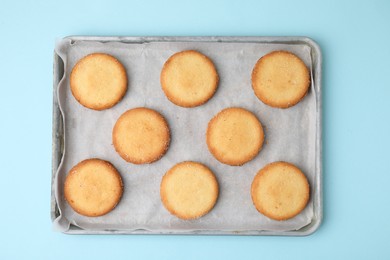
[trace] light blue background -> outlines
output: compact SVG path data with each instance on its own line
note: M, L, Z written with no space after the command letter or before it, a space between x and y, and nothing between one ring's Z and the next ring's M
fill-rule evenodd
M114 259L118 258L147 259L199 259L204 258L223 259L244 258L273 259L332 259L390 259L390 172L389 168L390 128L390 1L229 1L122 1L79 1L69 0L55 3L40 1L1 1L0 6L0 134L0 259ZM52 73L54 40L68 35L111 35L148 36L159 35L196 36L207 35L240 36L309 36L318 42L323 52L323 102L324 222L317 232L307 237L247 237L225 236L73 236L51 231L50 214L52 94Z

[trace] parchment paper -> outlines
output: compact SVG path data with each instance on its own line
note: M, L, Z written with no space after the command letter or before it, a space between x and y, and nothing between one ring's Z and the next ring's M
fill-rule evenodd
M303 212L294 218L286 221L274 221L260 214L253 205L250 193L251 183L257 172L268 163L283 160L297 165L307 176L311 185L314 181L315 169L316 106L313 85L305 98L294 107L287 109L272 108L259 101L253 92L251 85L251 72L257 60L265 54L274 50L288 50L299 56L311 70L312 66L309 46L302 44L231 43L225 42L155 42L138 44L132 43L77 41L72 44L70 40L64 39L57 43L56 52L64 61L65 75L59 85L58 94L60 108L64 117L65 128L65 153L55 179L56 190L55 195L61 215L53 222L56 230L66 231L71 223L85 230L147 230L174 233L208 230L239 231L267 230L278 231L296 230L310 223L313 217L313 200L311 199ZM63 185L68 171L79 162L88 158L99 158L110 161L120 171L124 184L124 194L118 206L111 212L104 216L91 218L82 216L74 212L66 202L63 195ZM188 160L200 162L208 166L215 174L219 182L220 192L218 202L210 213L196 220L188 221L181 220L169 213L162 205L159 194L160 182L165 172L177 163ZM243 107L254 113L262 123L265 131L265 143L259 155L253 160L239 167L226 165L219 162L208 151L205 137L208 121L222 109L234 106ZM72 68L79 59L92 52L103 52L115 56L126 68L129 81L128 90L123 100L111 109L100 111L90 110L80 105L71 94L68 79ZM159 111L168 121L171 132L171 142L168 152L157 162L144 165L136 165L126 162L116 153L112 143L112 130L116 121L123 112L136 107L148 107ZM176 52L193 48L203 53L213 60L220 77L219 87L214 96L204 105L194 108L183 108L175 105L166 98L160 86L160 72L165 61Z

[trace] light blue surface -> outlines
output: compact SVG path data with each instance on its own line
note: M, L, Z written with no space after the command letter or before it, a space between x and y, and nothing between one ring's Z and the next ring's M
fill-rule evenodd
M390 89L390 1L213 1L122 1L63 1L56 3L37 1L1 1L0 6L0 153L0 215L0 259L114 259L118 258L147 259L199 259L203 258L222 259L244 258L279 259L346 259L389 259L390 207L389 135ZM324 222L316 234L306 237L246 237L224 236L71 236L51 231L50 210L52 76L53 49L55 40L68 35L163 35L284 36L309 36L318 42L323 52L323 82Z

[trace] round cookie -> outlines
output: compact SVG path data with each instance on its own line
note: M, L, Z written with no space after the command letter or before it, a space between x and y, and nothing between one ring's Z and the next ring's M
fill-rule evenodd
M162 89L169 100L175 104L182 107L195 107L203 104L213 96L217 88L219 80L219 77L212 61L206 56L194 50L185 51L179 52L171 56L165 63L161 72L160 78Z
M65 199L76 212L82 215L91 217L102 216L113 210L120 200L123 192L123 183L120 175L113 165L106 161L99 159L88 159L79 163L70 170L66 178L64 186L64 191Z
M161 200L166 209L172 214L182 219L186 220L195 219L205 215L213 208L217 200L219 191L218 183L216 178L209 168L200 163L187 161L175 165L163 176L160 188L160 192Z
M272 107L281 108L287 108L295 105L305 96L308 91L310 84L310 75L308 69L302 60L292 53L285 51L274 51L264 56L258 60L252 71L252 85L255 95L264 103Z
M268 217L275 220L286 220L292 218L300 213L306 206L309 200L309 196L310 190L308 181L304 174L297 167L290 163L284 162L275 162L267 165L257 173L252 183L251 194L254 205L259 212Z
M127 90L127 77L125 68L115 57L102 53L93 53L79 60L73 68L70 77L70 86L72 94L79 103L88 108L96 110L104 110L112 107L122 99Z
M225 109L220 112L209 122L206 136L208 148L215 158L222 163L234 166L239 166L253 159L258 154L262 147L264 140L264 132L261 124L254 114L242 108L234 107Z
M168 125L163 116L154 110L146 108L137 108L126 111L120 117L115 124L112 135L114 148L122 158L128 162L139 164L151 163L161 158L167 151L170 141L170 133Z

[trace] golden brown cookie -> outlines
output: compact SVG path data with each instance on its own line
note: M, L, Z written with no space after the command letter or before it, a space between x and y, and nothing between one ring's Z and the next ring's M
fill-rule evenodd
M253 159L258 154L262 147L264 139L264 132L261 124L254 114L242 108L235 107L225 109L220 112L209 122L206 136L208 148L209 150L217 160L228 165L237 166L241 165Z
M275 162L267 165L257 173L253 181L251 189L251 194L254 205L259 212L268 217L275 220L286 220L292 218L300 213L306 206L309 200L310 190L308 181L304 174L297 167L290 163L284 162Z
M287 108L295 105L305 96L308 91L310 84L310 75L308 69L302 60L292 53L285 51L274 51L264 56L258 60L252 72L252 86L256 96L264 103L270 106L280 108Z
M112 107L120 101L126 93L127 87L127 77L125 68L115 57L102 53L93 53L79 60L73 68L70 77L70 85L72 94L79 103L88 108L96 110L104 110Z
M66 178L64 186L64 191L65 199L73 209L81 215L93 217L104 215L113 210L120 200L123 192L123 186L121 176L112 164L106 161L99 159L88 159L79 163L71 169Z
M213 96L218 86L219 78L213 63L208 57L194 50L185 51L179 52L171 56L165 63L161 72L160 79L163 91L169 100L175 104L182 107L195 107L203 104Z
M168 125L163 116L154 110L146 108L135 108L123 113L117 121L114 127L112 135L114 147L121 157L128 162L139 164L151 163L161 158L167 151L170 141L170 133Z
M166 209L172 214L182 219L188 220L198 218L208 213L214 206L218 197L219 189L217 180L211 170L202 164L195 162L186 161L175 165L163 176L160 188L160 194L162 202Z

